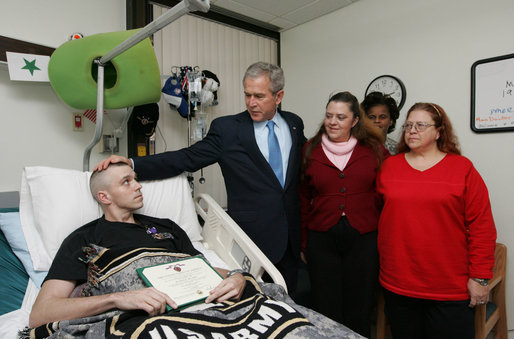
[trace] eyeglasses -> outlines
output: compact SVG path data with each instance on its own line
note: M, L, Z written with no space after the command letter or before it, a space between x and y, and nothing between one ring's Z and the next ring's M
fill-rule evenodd
M428 127L432 126L436 126L436 124L430 124L423 122L407 122L402 126L404 130L409 131L414 127L418 132L422 132L426 130Z

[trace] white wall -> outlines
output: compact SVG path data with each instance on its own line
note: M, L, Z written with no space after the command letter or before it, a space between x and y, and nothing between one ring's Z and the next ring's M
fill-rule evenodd
M349 90L362 100L367 86L372 79L381 74L397 75L404 83L407 89L407 102L402 110L398 126L404 122L406 110L418 100L439 103L449 114L462 146L463 153L472 160L488 186L498 233L498 241L505 243L510 250L508 264L507 288L509 328L514 328L514 265L512 265L514 249L514 132L479 134L473 133L470 128L470 67L476 60L514 53L514 26L511 21L514 14L514 2L510 0L439 0L423 1L401 0L361 0L345 8L285 32L281 35L281 60L286 76L286 93L283 103L284 109L298 113L304 120L308 137L313 135L322 119L324 108L330 92L337 90Z
M19 190L20 186L22 167L30 165L41 165L82 170L82 154L94 135L94 124L85 118L83 131L72 131L73 113L77 111L70 108L59 100L49 83L42 83L11 81L6 67L0 65L0 138L2 146L0 153L0 191ZM9 0L2 2L0 13L0 35L53 47L57 47L66 41L69 35L75 32L82 32L85 36L103 32L125 30L125 0L112 0L108 1L96 0L81 1L77 0L50 0L46 1L28 0ZM112 112L109 118L104 119L106 131L118 126L122 118L118 112ZM96 146L92 151L91 165L103 157Z

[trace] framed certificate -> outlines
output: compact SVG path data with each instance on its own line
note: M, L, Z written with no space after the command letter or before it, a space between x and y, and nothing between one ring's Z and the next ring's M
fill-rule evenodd
M198 303L202 302L209 296L209 292L215 288L223 279L221 275L201 256L195 256L167 263L137 269L138 273L147 286L152 286L158 290L166 294L177 303L179 309ZM167 305L167 312L173 309Z

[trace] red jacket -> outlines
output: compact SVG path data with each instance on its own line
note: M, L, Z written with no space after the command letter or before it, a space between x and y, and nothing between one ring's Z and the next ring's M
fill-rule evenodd
M346 166L342 172L327 158L320 143L312 152L304 176L303 180L300 184L300 197L302 217L302 250L304 250L307 242L307 230L326 231L336 224L344 212L350 224L362 234L377 230L379 215L379 207L376 190L377 161L373 151L370 147L358 143L355 148ZM385 156L390 155L382 146ZM304 146L304 152L306 147L309 143Z

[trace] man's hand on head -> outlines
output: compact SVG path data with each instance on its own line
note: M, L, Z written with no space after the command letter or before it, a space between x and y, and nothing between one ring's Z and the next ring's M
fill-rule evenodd
M112 155L107 158L101 161L97 164L93 170L94 171L101 171L107 169L108 166L112 163L118 163L122 162L127 164L128 165L132 168L132 162L130 159L123 156L116 155Z

